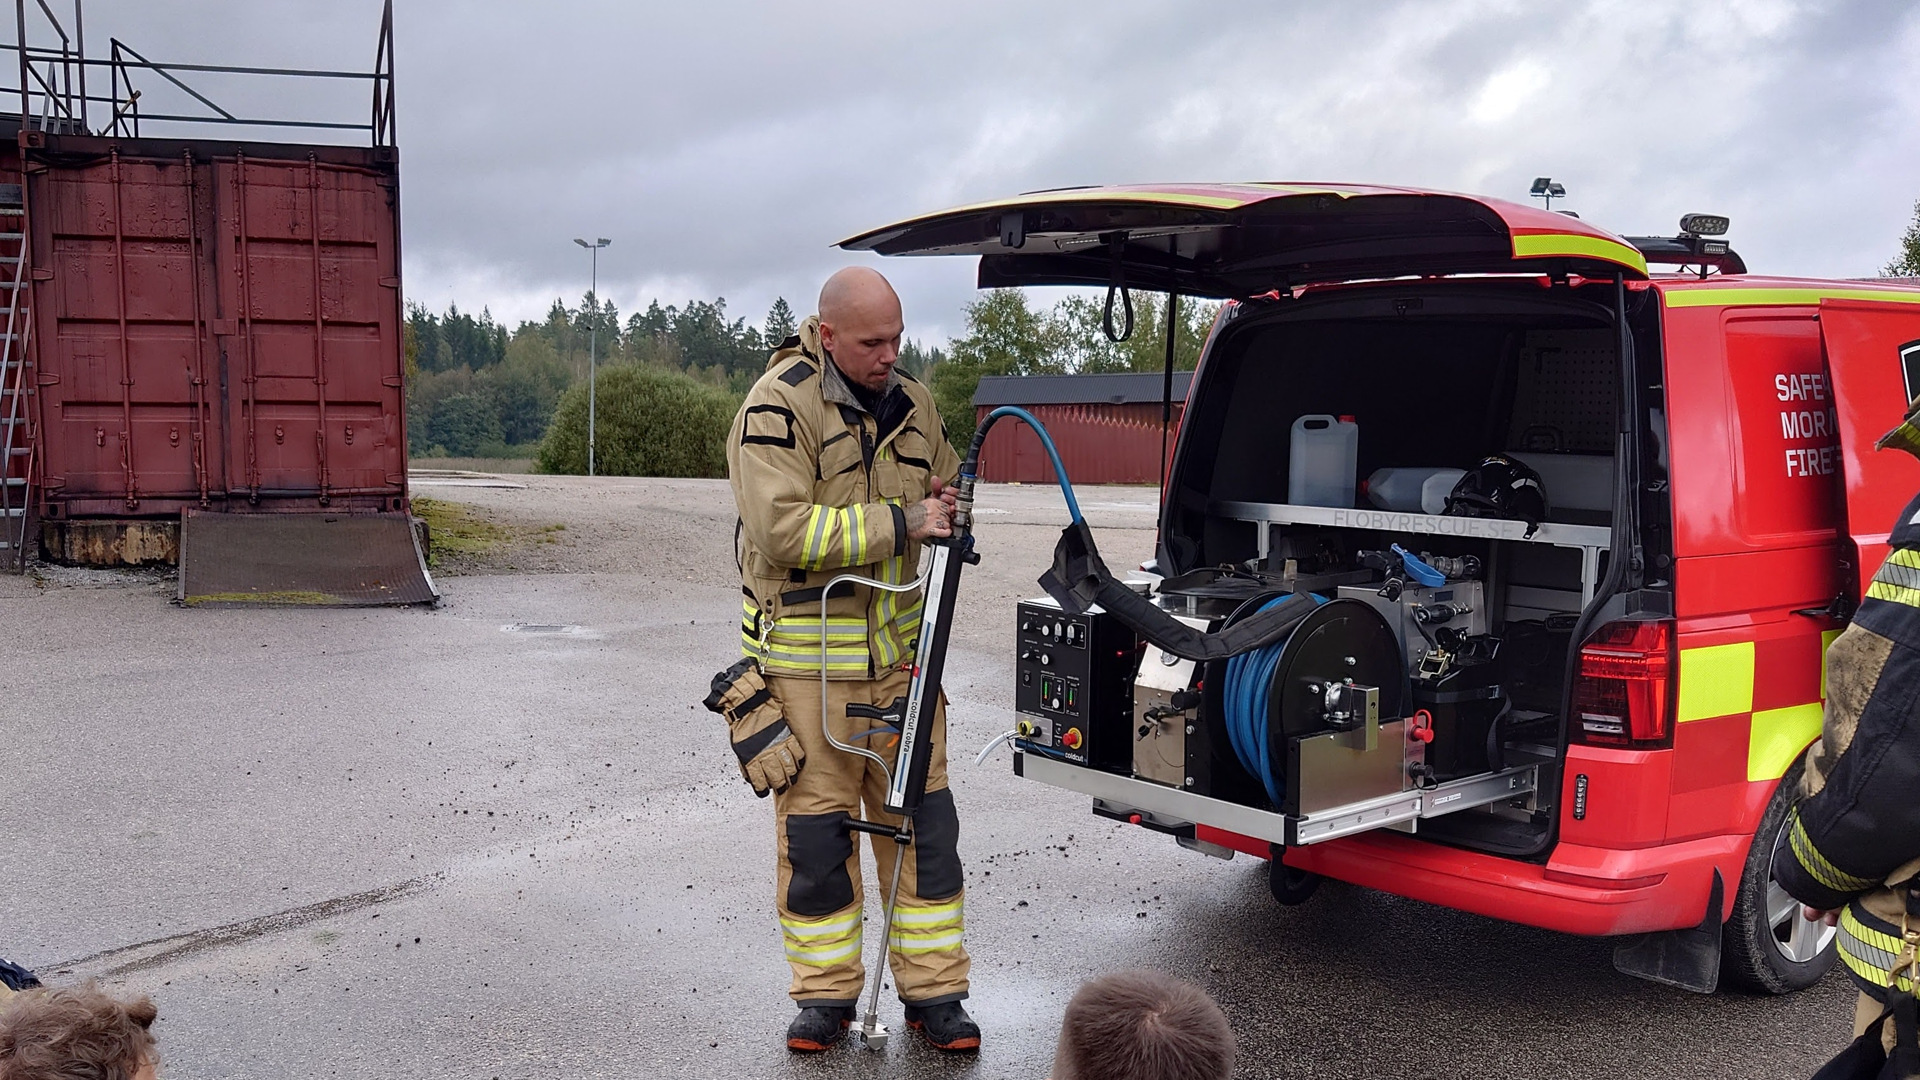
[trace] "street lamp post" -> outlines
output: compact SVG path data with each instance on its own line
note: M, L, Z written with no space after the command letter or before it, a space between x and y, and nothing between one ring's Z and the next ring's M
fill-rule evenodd
M607 238L599 238L591 244L585 239L575 238L575 243L589 250L592 257L592 266L590 280L590 295L594 308L590 324L588 473L590 477L595 475L595 443L597 375L596 363L599 304L597 293L597 260L598 250L609 245L611 241Z

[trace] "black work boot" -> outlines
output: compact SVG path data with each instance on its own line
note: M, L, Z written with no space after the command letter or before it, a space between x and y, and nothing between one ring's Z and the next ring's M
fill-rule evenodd
M948 1002L920 1007L910 1003L905 1005L905 1017L908 1026L921 1034L931 1046L942 1051L956 1053L976 1053L980 1046L980 1029L957 1000Z
M855 1008L851 1006L814 1006L803 1006L788 1028L787 1043L789 1050L797 1052L819 1052L827 1050L842 1037L855 1017Z

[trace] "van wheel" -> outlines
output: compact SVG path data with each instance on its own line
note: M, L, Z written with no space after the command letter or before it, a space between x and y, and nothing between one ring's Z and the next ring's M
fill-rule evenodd
M1732 913L1723 930L1722 976L1736 986L1759 993L1784 994L1807 988L1823 977L1836 961L1836 929L1801 917L1802 905L1773 881L1771 872L1774 847L1799 788L1803 765L1797 761L1780 781L1757 828L1743 870Z
M1275 900L1286 906L1298 906L1310 899L1323 879L1321 875L1285 865L1279 857L1280 853L1276 844L1276 851L1269 864L1269 889Z

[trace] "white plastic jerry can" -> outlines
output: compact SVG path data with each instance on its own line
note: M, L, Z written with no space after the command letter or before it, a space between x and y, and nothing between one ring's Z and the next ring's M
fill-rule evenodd
M1322 414L1310 414L1297 417L1291 428L1288 498L1290 504L1351 508L1355 504L1357 477L1358 426L1353 417Z
M1465 470L1445 467L1386 467L1377 470L1367 478L1366 493L1373 505L1386 510L1408 512L1421 512L1432 515L1441 514L1454 487L1465 474Z

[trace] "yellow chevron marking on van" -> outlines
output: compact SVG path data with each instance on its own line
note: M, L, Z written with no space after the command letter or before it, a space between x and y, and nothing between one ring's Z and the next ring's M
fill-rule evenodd
M1678 704L1678 721L1682 722L1752 712L1755 671L1755 644L1749 641L1723 645L1683 649L1680 654L1680 676Z
M1757 712L1752 714L1747 774L1749 781L1773 780L1781 778L1803 748L1820 734L1824 709L1820 702Z

